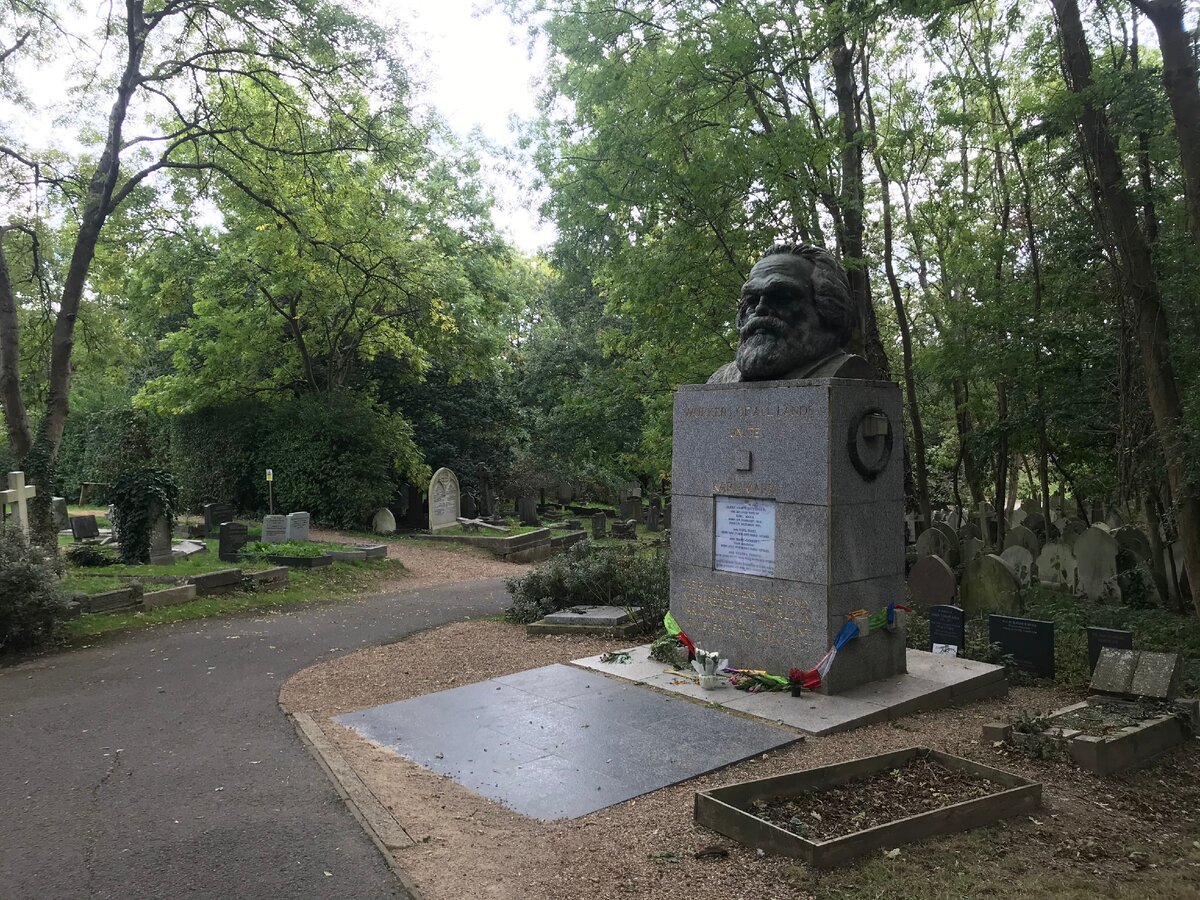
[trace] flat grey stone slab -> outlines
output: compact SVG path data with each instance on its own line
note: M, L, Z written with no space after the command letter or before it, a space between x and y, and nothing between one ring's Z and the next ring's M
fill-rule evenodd
M1003 667L910 649L906 653L908 673L863 684L835 695L806 692L802 697L792 697L789 692L745 693L722 683L713 690L702 690L694 678L649 658L649 644L629 649L630 663L602 663L599 656L574 661L574 665L604 673L818 735L847 730L897 718L917 710L934 709L957 702L1004 694L1007 688Z
M629 681L621 681L571 666L553 665L339 716L335 720L368 739L530 817L545 820L574 818L800 740L795 733L659 693Z
M580 606L558 611L543 618L542 623L553 625L617 626L632 621L631 611L623 607L609 606ZM636 614L641 608L631 610Z
M1179 659L1177 654L1141 651L1104 647L1101 651L1091 682L1091 688L1094 692L1126 697L1148 697L1161 700L1168 700L1174 697L1179 682Z

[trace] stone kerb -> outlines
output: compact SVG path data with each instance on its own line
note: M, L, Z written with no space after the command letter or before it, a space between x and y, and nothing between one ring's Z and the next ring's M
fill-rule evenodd
M429 509L429 530L433 532L457 526L461 511L461 495L459 481L452 470L442 467L437 470L431 478L428 491Z
M876 611L905 594L901 415L899 389L893 383L840 378L684 386L675 394L672 499L671 610L682 627L699 646L719 648L734 665L785 673L792 667L811 668L824 656L852 610ZM822 687L830 692L905 671L903 634L876 631L847 644Z

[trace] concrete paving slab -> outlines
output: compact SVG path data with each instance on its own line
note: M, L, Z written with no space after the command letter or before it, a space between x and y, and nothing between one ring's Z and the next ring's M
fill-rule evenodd
M798 699L783 691L749 694L724 684L712 691L702 690L695 680L671 673L671 669L649 658L647 645L628 649L629 664L603 663L598 656L575 660L572 665L601 672L704 703L712 704L818 735L842 731L900 717L916 711L943 707L958 702L970 702L1006 693L1007 687L1003 667L910 649L906 651L908 673L862 685L840 694L830 695L807 692Z
M339 716L336 720L376 743L533 818L550 819L579 816L797 741L797 734L574 666L554 665Z

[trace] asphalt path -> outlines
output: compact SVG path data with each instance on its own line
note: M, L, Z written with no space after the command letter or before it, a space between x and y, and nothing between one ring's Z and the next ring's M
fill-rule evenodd
M395 879L277 705L279 688L292 673L361 647L391 643L419 630L468 617L497 614L507 603L502 579L418 589L413 592L151 628L0 670L0 899L9 900L68 898L383 898L396 896Z

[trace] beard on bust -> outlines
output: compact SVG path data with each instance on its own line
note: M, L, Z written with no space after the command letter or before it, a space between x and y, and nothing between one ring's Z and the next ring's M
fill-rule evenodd
M822 359L838 349L838 338L822 327L820 321L811 321L798 325L789 325L772 316L757 316L744 323L739 329L740 338L735 359L738 368L744 378L750 380L778 378L806 364Z

